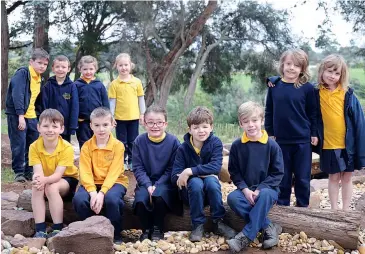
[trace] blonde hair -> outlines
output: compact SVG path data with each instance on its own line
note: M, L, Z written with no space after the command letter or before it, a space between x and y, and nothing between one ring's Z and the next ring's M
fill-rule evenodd
M303 84L307 83L310 77L308 67L309 63L308 58L308 56L303 50L299 49L291 49L287 50L283 53L282 54L279 61L279 67L278 71L283 78L284 74L284 71L283 73L284 66L284 62L286 58L286 57L291 56L294 62L294 64L300 66L301 70L298 80L294 83L294 87L298 88L302 86Z
M78 64L78 69L80 70L84 64L88 64L93 63L96 70L98 70L98 63L96 58L90 55L88 55L81 57L81 58Z
M339 55L333 54L331 54L323 59L319 67L318 74L318 84L326 84L323 80L323 74L326 69L330 68L334 68L335 71L339 69L341 69L341 74L340 79L339 81L345 91L347 91L349 86L349 72L348 67L343 57Z
M249 101L240 105L239 109L238 110L238 120L241 121L241 119L243 120L253 115L253 113L257 113L262 120L264 117L264 108L259 103L251 101Z
M52 67L53 67L56 61L62 62L66 62L68 63L68 67L72 66L71 65L69 60L66 56L62 55L59 55L55 57L52 63Z
M123 58L127 58L129 61L131 66L131 70L133 70L135 68L135 64L131 61L131 58L129 54L127 53L120 53L116 58L113 67L114 68L116 69L117 67L117 63Z
M98 107L93 110L90 115L90 122L91 122L96 118L106 117L110 117L111 122L113 123L114 119L112 114L109 108L105 107Z

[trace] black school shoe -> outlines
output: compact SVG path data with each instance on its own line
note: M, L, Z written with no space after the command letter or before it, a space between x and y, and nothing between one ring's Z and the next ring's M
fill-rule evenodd
M147 239L151 239L151 230L149 229L145 230L143 230L141 235L140 236L139 240L142 242L143 240Z
M282 231L282 227L280 225L276 224L270 223L268 227L265 229L264 229L262 233L263 235L262 240L263 238L263 243L262 245L263 249L268 249L273 247L277 245L279 241L279 235Z
M154 226L153 231L151 234L151 240L153 241L157 241L163 239L164 239L164 234L163 230L161 230L158 226Z
M213 221L213 227L214 225L213 232L214 234L218 235L223 236L227 239L231 239L235 237L237 234L237 232L233 229L227 225L223 222L223 219L220 219L216 221Z
M192 242L197 242L201 241L204 233L204 224L200 224L196 226L195 226L192 231L189 237L189 240Z
M243 232L240 232L233 238L229 240L227 240L227 244L228 244L230 249L233 253L237 253L244 249L248 247L251 241L251 240L244 235Z
M19 182L23 183L27 181L27 179L23 173L18 173L17 175L16 173L14 180L15 182Z

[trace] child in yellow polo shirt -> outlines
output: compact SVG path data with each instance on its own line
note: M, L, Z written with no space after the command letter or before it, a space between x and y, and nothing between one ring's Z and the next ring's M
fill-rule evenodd
M318 88L316 92L317 103L320 105L318 115L318 119L320 166L321 170L329 174L328 188L330 201L332 209L338 209L339 185L341 181L343 210L349 210L352 196L352 182L351 178L355 169L360 169L365 167L365 122L362 107L349 84L349 73L348 68L343 57L339 55L328 55L321 63L318 73Z
M114 120L110 110L104 107L100 107L93 110L90 116L91 128L94 133L93 137L84 144L81 150L80 159L80 181L81 185L74 197L73 202L74 208L76 212L82 220L97 214L104 208L104 214L111 222L114 227L114 241L117 245L121 243L122 216L124 204L123 198L126 193L128 185L128 177L124 175L123 156L125 150L123 143L114 138L111 132L114 126Z
M133 76L131 73L135 66L132 62L129 54L121 53L116 58L114 66L118 71L119 75L110 85L108 93L111 111L115 118L117 123L116 130L116 135L118 140L122 141L126 148L126 155L129 157L124 156L124 162L128 165L128 169L132 170L132 155L133 143L139 133L139 123L143 125L145 108L144 93L141 80Z
M35 142L31 144L29 151L29 165L33 167L34 172L32 186L32 206L36 229L36 233L34 237L45 238L51 237L58 233L63 228L63 201L61 197L72 196L78 183L78 173L77 169L74 165L74 151L72 145L60 137L64 130L64 119L61 113L54 109L46 109L40 116L37 128L41 136ZM46 209L44 195L48 200L50 212L53 220L53 232L47 235L46 231L45 216Z

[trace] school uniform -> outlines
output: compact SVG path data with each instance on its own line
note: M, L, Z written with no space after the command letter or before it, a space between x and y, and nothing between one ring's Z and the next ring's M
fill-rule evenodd
M273 140L268 138L266 131L262 131L264 135L257 141L251 141L244 132L242 138L233 141L230 152L228 168L231 178L237 189L228 195L227 202L231 209L239 216L245 220L246 224L242 231L246 237L253 241L260 230L267 228L270 222L267 216L270 210L278 198L279 186L284 174L284 164L281 150L278 144ZM253 191L260 190L259 195L255 201L255 205L253 207L246 198L242 191L245 187Z
M345 92L340 85L332 92L322 85L319 85L315 91L315 96L317 103L321 105L318 110L318 130L319 142L317 150L320 156L320 166L321 170L329 174L333 174L341 172L352 172L356 169L360 169L365 167L365 123L363 111L361 105L356 97L352 88L348 88Z
M118 140L122 141L126 148L126 154L124 160L126 160L126 155L128 155L128 165L132 162L133 143L139 133L139 121L140 113L139 106L138 97L144 96L144 92L141 80L131 75L130 80L126 81L121 80L119 77L112 81L108 91L108 95L110 99L116 99L115 118L117 123L116 130L116 135Z
M292 176L294 172L295 182L294 186L297 202L296 206L303 207L309 206L310 189L311 167L312 158L311 137L317 137L317 106L314 95L314 86L310 83L305 83L299 88L295 88L293 83L288 83L284 81L279 77L272 77L267 80L275 84L276 86L268 89L265 112L265 128L269 136L275 136L277 142L282 150L284 162L284 176L280 186L280 192L278 202L279 205L290 205L290 198L292 186Z
M68 141L61 139L63 138L59 136L57 145L55 149L52 153L48 153L45 149L44 144L43 137L39 137L34 143L32 143L29 149L29 165L32 166L36 165L41 164L43 171L45 177L50 176L54 174L57 167L60 166L65 166L66 168L62 177L63 179L67 181L70 187L69 193L66 197L71 197L74 195L78 182L78 170L74 163L74 151L72 145Z
M33 171L32 167L28 165L28 156L29 146L38 138L39 134L37 129L38 117L41 111L40 89L43 81L40 74L37 73L32 66L27 67L22 67L17 70L11 79L10 82L7 93L6 102L6 108L5 112L7 116L8 132L12 154L12 169L16 175L24 175L29 177ZM24 115L26 124L25 130L18 130L19 120L19 115Z
M139 216L144 229L150 229L157 225L162 230L164 218L167 212L173 212L179 215L182 215L182 207L178 195L177 188L171 182L171 174L176 152L180 144L177 138L169 133L165 133L163 137L156 139L149 137L146 132L137 137L134 143L133 150L133 172L137 181L137 185L135 191L134 206L134 213ZM156 188L153 193L151 200L147 188L154 185Z
M67 75L62 85L58 84L55 76L48 78L46 84L42 88L42 103L43 109L51 108L56 109L63 115L64 119L64 131L61 135L63 139L70 142L71 138L71 135L75 135L78 125L79 105L79 101L78 94L76 86Z
M83 144L92 137L93 133L90 126L90 115L93 110L99 107L105 107L109 108L109 103L106 89L103 83L99 79L89 80L85 80L82 78L78 78L74 83L76 86L78 92L79 104L79 125L76 133L79 144L80 150L81 150Z
M111 222L114 227L114 237L119 240L122 227L122 219L124 203L123 198L126 193L128 185L128 177L124 175L124 166L122 162L124 150L124 145L110 134L110 138L105 148L98 148L96 141L96 137L94 136L84 144L81 150L79 170L80 172L80 181L81 185L75 195L73 201L74 208L79 217L83 220L96 214L90 209L90 192L96 191L100 191L104 193L104 199L103 212L105 215Z
M187 188L184 187L180 192L181 197L184 203L190 206L190 212L193 228L205 223L206 219L204 213L204 206L209 204L211 212L211 216L214 222L223 218L225 214L225 210L223 206L221 188L218 178L218 175L221 169L223 156L222 154L223 146L221 140L212 133L204 143L200 151L195 147L193 147L191 136L188 132L184 137L184 143L180 145L177 151L173 167L171 179L173 184L176 185L178 179L178 175L186 168L192 168L193 175L188 180Z

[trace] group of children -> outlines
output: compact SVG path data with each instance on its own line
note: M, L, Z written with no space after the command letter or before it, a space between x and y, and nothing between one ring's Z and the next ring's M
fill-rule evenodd
M134 66L128 54L117 55L115 66L120 76L112 82L107 93L105 87L94 75L97 69L96 59L90 56L82 57L78 66L82 77L74 82L67 77L70 67L68 59L62 56L55 57L52 67L55 77L50 78L40 92L41 75L47 67L49 57L46 51L35 49L29 68L20 68L11 80L6 101L8 125L16 180L32 180L32 204L36 227L36 237L52 237L62 229L63 215L63 197L73 197L74 208L81 220L102 212L114 225L114 242L121 243L124 199L128 185L128 178L124 173L125 165L132 167L137 183L133 208L141 223L143 232L139 239L162 240L164 232L164 219L167 212L182 215L182 203L189 205L192 228L190 241L202 241L206 219L203 207L209 205L215 233L226 237L231 250L238 252L249 245L261 230L264 248L270 248L277 244L281 227L271 222L267 216L274 203L289 206L293 173L297 206L307 207L309 203L312 146L316 147L321 156L321 169L330 174L329 189L332 208L337 209L339 185L341 180L343 197L343 209L348 209L352 193L351 172L365 166L364 116L360 105L352 89L348 87L348 69L341 56L331 55L323 60L319 69L318 87L308 83L308 58L304 51L296 49L285 51L280 59L279 68L280 77L269 78L266 109L254 102L243 103L238 110L239 125L243 130L242 136L233 142L230 151L228 168L231 178L237 189L229 194L227 202L231 209L248 224L238 233L225 223L225 210L222 199L221 187L218 177L222 164L222 142L213 132L213 114L205 107L194 108L187 117L188 132L182 145L174 135L167 133L167 112L155 104L145 110L144 97L141 81L130 74ZM79 170L73 164L74 155L72 145L68 142L75 131L81 148ZM47 197L53 221L52 232L46 233L44 196ZM138 136L138 123L142 123L147 132ZM117 138L111 133L115 126ZM43 110L37 121L37 113ZM27 160L29 146L29 164Z

